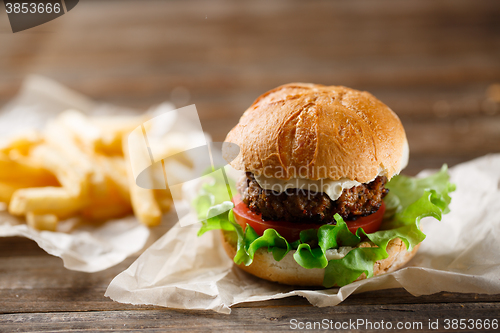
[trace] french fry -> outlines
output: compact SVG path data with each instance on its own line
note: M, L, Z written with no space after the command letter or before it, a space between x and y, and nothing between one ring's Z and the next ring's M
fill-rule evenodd
M21 188L18 184L5 182L0 182L0 202L7 203L9 203L14 192Z
M88 202L79 197L73 195L66 189L62 187L42 187L40 188L33 188L19 189L13 193L9 206L9 213L20 216L32 212L36 214L53 214L61 218L73 216L79 212Z
M178 133L173 133L165 135L160 138L156 138L149 135L150 133L146 131L148 135L149 144L152 150L152 153L156 161L169 157L170 159L174 158L188 167L191 168L193 167L193 162L184 152L186 148L186 143L185 143L187 139L185 135Z
M58 150L44 144L36 147L32 150L32 157L35 159L46 168L55 174L61 185L75 197L87 197L89 190L91 173L87 170L81 168L70 161Z
M42 138L41 134L37 131L33 130L29 130L22 133L12 138L7 140L4 142L0 143L0 152L7 154L11 151L17 151L23 155L27 155L30 149L37 144L42 142Z
M192 170L184 164L180 162L176 159L169 158L164 161L164 166L166 174L167 173L170 184L180 183L184 179L191 179L192 175Z
M103 197L92 196L87 206L81 212L84 217L95 220L104 220L113 218L122 217L131 213L132 213L132 208L129 196L128 201L123 199L119 191L112 180L108 179L107 186L108 184L108 190L105 196Z
M89 174L93 173L94 169L91 161L85 152L81 149L72 132L58 122L52 121L47 124L44 133L45 140L52 146L57 148L64 154L65 158L71 162L74 166Z
M107 198L92 198L88 204L81 212L82 216L94 220L103 220L121 217L125 216L133 212L132 207L130 202L124 201L114 186L111 186Z
M132 209L130 205L125 204L125 205L118 203L114 204L110 203L97 204L95 203L90 206L82 210L82 216L88 219L93 220L106 220L110 219L123 217L132 213Z
M31 227L35 229L41 230L56 231L58 222L58 217L53 214L36 214L32 212L28 212L26 215L27 224Z
M124 216L132 212L130 197L128 190L128 184L125 184L127 193L127 195L121 192L126 190L124 189L119 189L115 181L127 182L126 170L120 170L124 173L120 180L120 171L115 170L109 170L110 175L114 176L109 178L106 174L104 193L101 188L96 194L91 187L88 205L82 210L82 215L87 218L100 220ZM95 163L98 164L98 156L94 156ZM104 160L108 160L108 158L100 156ZM125 166L123 162L123 167Z
M2 153L0 153L0 181L19 184L19 187L57 186L58 182L55 176L48 170L40 166L30 157L20 156L14 160Z
M91 121L87 116L82 113L75 110L67 110L59 115L58 120L58 124L67 128L77 139L82 146L84 146L87 151L92 152L99 146L102 139L103 134L100 128L91 122Z
M76 139L74 134L64 126L57 122L51 122L46 126L45 135L47 141L52 146L58 149L64 157L72 166L76 170L88 180L88 183L82 187L83 193L85 195L84 191L90 189L90 185L92 188L93 194L105 193L106 191L105 177L103 173L93 160L90 154L86 153Z
M161 222L161 217L162 213L160 208L155 198L153 190L145 189L141 188L134 184L134 186L131 190L131 194L132 206L135 214L139 221L145 225L150 227L159 225Z
M72 109L63 113L47 124L43 132L27 132L0 144L0 202L12 215L25 216L28 225L39 230L61 231L62 225L57 229L60 220L75 216L80 216L89 220L104 220L118 218L134 212L140 222L147 226L155 226L161 223L162 213L168 212L173 206L172 193L167 189L147 189L137 186L134 172L140 172L148 165L150 156L170 156L170 161L165 163L168 169L174 173L176 178L184 179L193 165L190 157L182 154L171 155L183 151L185 142L178 136L164 136L160 132L158 138L151 136L151 139L158 151L152 151L141 146L144 159L135 159L131 162L127 146L129 133L136 129L140 137L151 128L151 123L146 123L150 116L124 116L90 117ZM142 180L152 188L165 187L164 168L158 163L145 174L141 174Z
M112 156L108 156L97 154L94 157L97 162L101 167L106 177L112 181L116 187L121 196L124 201L130 203L130 194L129 183L127 177L127 172L125 162L122 157Z
M155 197L154 190L142 188L136 185L135 179L133 173L127 146L127 141L126 139L122 141L124 146L123 150L125 157L125 161L127 169L127 176L130 188L130 193L133 210L136 216L140 222L147 226L158 226L161 222L162 211Z
M123 155L122 148L122 137L145 121L148 118L141 116L125 116L89 117L80 112L73 110L69 110L62 113L58 118L58 123L70 130L75 135L78 140L88 151L92 151L110 155Z
M173 203L172 195L171 195L169 190L165 189L156 189L152 191L154 191L154 195L156 200L157 201L162 212L162 213L166 213L169 212L172 207Z
M96 147L96 151L109 155L117 155L122 156L124 155L122 139L129 133L149 118L146 116L107 116L103 117L96 117L92 118L92 122L99 128L101 129L102 136L100 142Z

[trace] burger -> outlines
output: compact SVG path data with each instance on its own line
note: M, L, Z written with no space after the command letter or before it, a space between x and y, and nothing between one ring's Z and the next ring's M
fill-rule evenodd
M418 179L396 175L408 164L409 149L404 129L398 117L390 108L370 94L341 86L325 86L316 84L294 83L281 86L263 94L245 111L239 122L229 133L225 141L239 146L239 153L229 164L243 173L236 185L231 202L213 203L199 234L215 229L221 229L224 249L241 269L263 279L289 285L334 287L345 285L354 281L394 271L403 266L414 256L425 236L420 227L420 218L432 216L438 219L447 211L451 199L449 194L454 188L449 179L445 166L437 173L427 178Z

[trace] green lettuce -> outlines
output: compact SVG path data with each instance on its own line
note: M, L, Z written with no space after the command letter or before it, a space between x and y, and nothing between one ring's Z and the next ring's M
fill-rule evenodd
M449 193L455 190L455 186L450 183L446 165L438 172L426 178L416 178L404 176L395 176L385 185L390 191L384 200L386 205L386 215L379 231L367 235L361 227L355 234L350 232L345 222L339 214L335 215L336 225L324 225L317 229L304 230L300 234L300 240L290 243L274 229L267 229L260 237L249 224L244 230L235 220L232 210L233 204L228 201L220 202L221 198L228 195L225 183L218 181L206 184L193 204L203 222L198 234L200 236L206 232L215 229L229 231L236 241L237 247L234 263L250 265L258 248L265 248L272 253L275 260L280 261L289 251L294 250L293 259L304 268L324 268L325 272L323 285L326 287L341 286L351 283L364 273L368 277L373 276L374 262L388 257L387 246L390 241L399 237L410 251L425 239L425 235L420 229L420 220L430 215L440 221L443 214L449 212L448 206L451 201ZM342 259L327 260L326 253L330 249L337 249L343 246L353 247ZM371 247L356 247L362 242L370 241Z

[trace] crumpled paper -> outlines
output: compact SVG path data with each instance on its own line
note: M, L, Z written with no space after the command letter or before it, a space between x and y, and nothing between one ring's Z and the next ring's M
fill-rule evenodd
M231 312L230 307L238 303L278 299L291 296L303 296L312 304L320 307L337 305L353 293L376 290L402 287L415 296L436 293L440 291L491 294L500 293L500 200L500 154L489 155L450 168L451 179L457 186L456 192L452 193L451 212L443 217L442 221L426 218L422 220L423 229L427 236L413 260L406 267L395 272L352 283L341 288L318 290L283 285L265 281L250 275L235 267L222 248L219 231L206 232L202 237L197 237L198 227L180 227L179 223L149 248L126 270L117 276L110 284L105 295L118 302L137 304L146 304L185 309L208 309L227 314ZM190 225L189 220L182 225ZM421 175L430 172L425 170Z
M140 224L134 216L109 221L99 225L79 225L75 219L60 222L58 228L61 232L40 231L28 227L23 220L12 216L4 211L0 211L0 237L19 236L30 238L49 254L62 258L64 265L67 269L89 272L94 272L106 269L120 263L126 258L144 248L147 243L155 240L171 226L170 220L177 220L175 212L170 213L163 217L164 221L161 226L152 229ZM38 76L30 76L25 81L18 96L0 110L0 140L16 134L28 128L41 129L48 120L68 109L76 109L88 115L136 115L138 111L101 103L97 103L51 80ZM172 110L173 106L167 102L161 105L162 111Z

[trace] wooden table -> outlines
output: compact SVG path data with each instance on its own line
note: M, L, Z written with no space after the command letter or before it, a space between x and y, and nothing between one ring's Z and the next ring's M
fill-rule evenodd
M178 106L196 103L205 130L216 140L222 140L244 110L258 95L280 84L295 81L337 84L370 91L398 113L406 129L412 157L406 173L415 174L423 168L438 168L443 162L452 165L489 153L500 152L500 4L496 1L320 1L256 1L239 3L226 1L102 1L83 1L71 12L40 27L14 34L10 30L5 12L0 5L0 106L14 97L26 75L34 73L50 77L96 100L142 109L166 100L174 101ZM135 306L113 302L102 295L111 279L133 262L133 258L103 272L88 274L63 269L61 260L44 253L34 242L20 238L1 238L0 243L0 332L24 331L155 330L289 330L291 318L306 321L329 319L344 321L359 319L410 322L419 321L426 330L429 321L440 320L440 330L444 332L443 319L482 318L500 318L500 296L443 293L414 298L401 288L355 295L337 307L315 308L300 298L236 306L230 316L208 312L175 310L146 306Z

